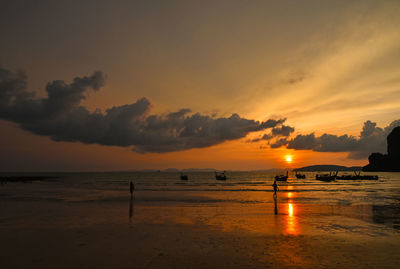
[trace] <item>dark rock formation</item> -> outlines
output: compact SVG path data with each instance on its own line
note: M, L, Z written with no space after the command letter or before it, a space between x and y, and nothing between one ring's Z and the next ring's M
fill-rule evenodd
M396 172L400 172L400 127L395 127L392 131L387 138L388 154L372 153L369 157L369 164L363 167L363 171L372 171L377 172L381 171Z
M387 139L388 147L388 155L395 158L400 159L400 127L397 127L392 130L392 132L388 135Z

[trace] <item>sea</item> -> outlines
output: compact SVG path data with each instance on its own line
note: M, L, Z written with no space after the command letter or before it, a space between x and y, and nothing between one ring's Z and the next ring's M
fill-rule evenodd
M45 176L54 178L26 183L10 182L0 185L0 199L2 203L15 201L36 202L43 201L57 203L103 203L125 202L130 198L129 183L133 182L135 188L134 195L136 205L166 205L199 207L204 206L222 207L227 204L231 207L270 205L273 209L273 203L283 206L290 211L292 205L306 208L316 206L321 210L329 210L335 214L352 215L360 219L398 231L400 230L400 173L365 173L379 176L379 180L338 180L331 182L316 181L314 172L305 172L306 179L297 179L293 173L289 173L289 178L287 182L278 182L279 189L277 199L273 199L273 183L276 173L252 172L231 172L226 172L227 180L221 181L216 180L214 172L187 172L188 180L180 180L180 173L174 172L132 172L44 173L1 173L0 177L15 176Z

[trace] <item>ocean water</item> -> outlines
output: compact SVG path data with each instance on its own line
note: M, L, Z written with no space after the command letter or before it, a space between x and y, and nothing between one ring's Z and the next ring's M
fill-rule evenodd
M85 200L85 192L100 191L110 191L119 192L123 195L129 192L129 181L134 182L136 192L142 191L163 193L174 192L213 192L217 193L228 192L228 201L241 203L246 201L246 193L258 192L266 194L272 192L272 184L276 174L272 173L246 172L227 172L227 181L216 181L214 173L202 172L186 173L189 177L188 181L180 180L180 173L166 172L107 172L103 173L0 173L0 177L11 176L52 176L56 178L39 181L35 181L27 183L8 183L0 188L3 195L9 190L25 189L26 199L30 195L37 198L55 197L55 190L65 189L65 194L76 191L82 194L81 200ZM280 192L288 192L301 193L304 199L308 198L318 203L336 203L347 200L351 203L370 203L379 204L398 203L400 199L400 173L365 173L379 175L379 180L338 180L331 182L326 182L315 180L315 173L308 172L305 179L298 179L293 175L289 175L288 182L278 182ZM42 189L40 194L30 190ZM59 199L68 199L60 194ZM243 195L235 195L234 192L243 193ZM180 201L178 196L176 200Z
M280 214L295 215L304 219L311 216L336 215L360 219L398 231L400 227L400 173L371 173L379 175L379 180L339 180L332 182L319 181L315 179L315 173L306 173L307 179L295 179L294 174L290 175L287 182L278 182L279 188L278 197L274 200L272 194L273 173L245 172L227 172L227 181L216 181L214 173L205 172L193 173L187 173L190 179L186 181L180 180L180 173L165 172L151 173L127 172L109 172L105 173L37 173L0 174L0 176L54 176L58 178L28 183L9 183L0 185L0 200L2 204L22 201L32 203L37 202L94 204L111 205L117 203L126 204L129 199L129 181L135 182L135 206L157 206L202 207L237 208L243 212L256 207L265 208L270 207L269 214L274 214L273 205Z
M71 268L79 264L83 268L188 268L262 268L398 268L400 237L400 173L379 173L379 180L322 182L315 180L315 173L306 173L307 179L289 178L288 182L278 182L280 189L277 196L273 195L272 185L275 174L251 172L227 172L227 181L217 181L213 173L188 173L189 180L181 181L178 173L101 173L11 174L15 176L56 176L57 178L27 183L15 183L0 184L0 236L2 240L0 268L52 268L56 267ZM135 182L135 190L132 199L129 190L129 181ZM198 266L203 260L209 262L203 266Z

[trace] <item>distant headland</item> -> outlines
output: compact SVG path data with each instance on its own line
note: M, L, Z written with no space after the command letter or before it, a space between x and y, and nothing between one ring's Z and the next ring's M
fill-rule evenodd
M400 172L400 126L395 128L394 128L387 138L387 148L388 154L376 153L372 153L369 157L369 164L363 167L363 171L380 172L378 171L387 172Z
M362 167L358 166L354 166L350 167L335 165L311 165L313 166L309 166L293 169L293 171L311 172L326 171L361 171L362 169Z

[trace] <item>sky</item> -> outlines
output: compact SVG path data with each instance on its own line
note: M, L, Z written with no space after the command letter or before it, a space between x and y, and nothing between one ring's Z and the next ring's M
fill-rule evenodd
M316 164L365 165L370 152L386 152L386 137L393 128L400 125L400 2L386 0L338 1L98 1L0 1L0 153L0 171L91 171L180 168L214 168L224 170L251 170L277 168L292 168ZM286 161L286 155L292 156L292 161Z

